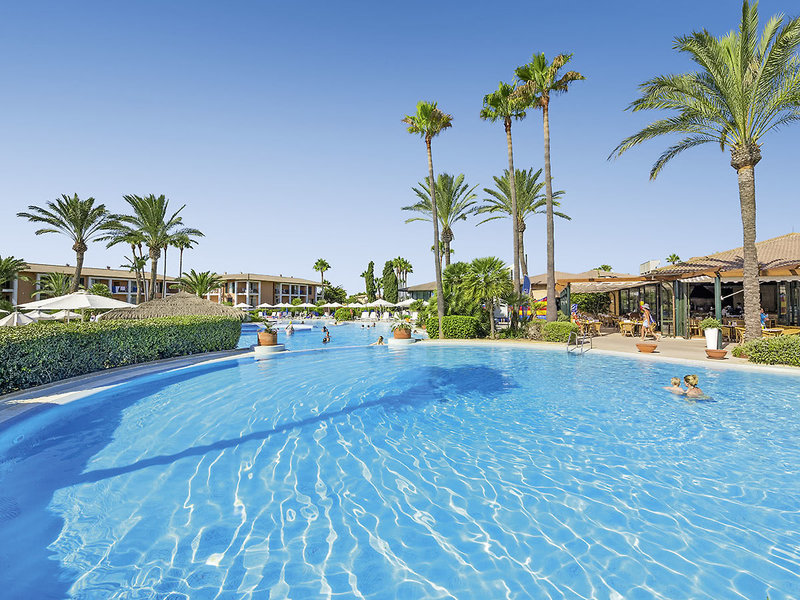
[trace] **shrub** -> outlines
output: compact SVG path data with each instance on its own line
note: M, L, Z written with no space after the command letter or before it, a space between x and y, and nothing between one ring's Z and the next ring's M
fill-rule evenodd
M572 320L571 319L570 315L567 315L563 313L559 312L557 317L557 321L560 322L569 322Z
M714 318L709 317L702 320L699 325L700 329L704 330L707 329L711 329L715 328L719 329L722 327L722 323L718 320Z
M733 348L733 355L739 357L747 354L750 362L769 365L781 365L800 366L800 336L793 335L789 336L781 336L750 341Z
M533 340L543 340L543 335L542 330L547 321L535 319L529 322L526 327L526 338Z
M549 322L544 324L541 329L542 340L550 342L567 342L570 332L576 332L579 330L578 326L570 322L558 321L554 322Z
M595 314L595 315L609 311L611 299L608 293L599 292L601 293L574 293L570 294L570 301L577 305L578 310L583 313Z
M337 309L334 314L335 321L349 321L355 319L354 309L346 308L342 307Z
M241 331L240 320L228 317L168 317L140 320L113 320L88 323L82 322L35 324L14 328L0 328L0 394L48 383L104 369L178 356L236 348Z
M410 323L406 322L400 322L395 324L391 327L392 332L393 331L402 330L411 331L412 327Z
M482 330L479 318L470 316L454 315L448 315L443 317L443 329L444 337L450 339L462 339L477 338ZM427 319L426 327L429 337L433 339L438 337L438 317L431 317Z

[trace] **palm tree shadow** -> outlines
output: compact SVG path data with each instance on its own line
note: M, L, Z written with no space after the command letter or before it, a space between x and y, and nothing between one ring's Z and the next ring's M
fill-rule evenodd
M113 440L125 410L142 399L170 386L203 374L238 367L237 362L227 361L130 383L122 389L99 393L81 409L79 426L81 434L77 440L75 419L65 419L44 428L37 435L14 446L0 462L0 475L4 465L11 465L5 480L11 482L0 487L0 588L11 598L35 598L45 600L66 597L77 573L61 565L47 548L62 532L64 520L48 508L57 490L80 484L95 483L148 468L168 465L176 461L267 439L271 436L314 427L323 422L337 423L352 414L375 410L391 413L423 409L433 403L442 403L474 393L486 398L505 393L515 387L512 380L500 370L484 366L426 367L416 369L410 386L407 372L386 385L387 393L371 399L240 436L191 447L175 453L158 455L123 466L85 471L89 462Z

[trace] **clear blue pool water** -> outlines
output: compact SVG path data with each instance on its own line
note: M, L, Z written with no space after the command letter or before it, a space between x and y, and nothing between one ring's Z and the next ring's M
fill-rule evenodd
M390 324L376 323L374 327L362 327L361 323L353 322L334 326L329 322L296 320L295 323L313 324L313 330L298 330L290 336L285 333L285 325L278 326L278 344L284 344L287 350L300 350L324 348L337 348L355 346L365 346L377 341L378 337L383 336L385 340L392 335ZM238 348L247 348L257 344L257 332L259 328L257 324L246 323L242 325L242 333L238 344ZM328 326L331 336L331 341L326 344L321 343L324 336L322 329L323 325ZM414 337L423 337L416 334Z
M569 356L562 352L526 349L419 346L399 350L377 347L282 356L263 362L241 359L145 378L27 418L0 432L0 597L14 599L408 598L729 599L786 600L800 597L800 424L798 420L800 378L729 370L689 370L684 366L599 355ZM661 390L671 376L694 372L714 401L692 403Z

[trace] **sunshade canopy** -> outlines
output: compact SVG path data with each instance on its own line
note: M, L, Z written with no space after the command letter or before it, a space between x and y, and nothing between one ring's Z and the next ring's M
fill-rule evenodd
M135 305L108 297L91 294L85 291L78 291L71 294L27 303L19 306L20 308L37 309L65 309L69 310L90 309L104 309L127 308L133 308Z
M35 320L19 312L13 312L0 320L0 326L10 327L27 325L35 322Z

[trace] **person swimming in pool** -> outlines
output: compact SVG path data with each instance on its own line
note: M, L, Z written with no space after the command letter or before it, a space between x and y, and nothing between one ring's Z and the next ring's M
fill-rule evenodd
M292 335L294 332L294 328L291 320L288 325L285 329L286 334L288 335Z
M687 387L685 394L687 397L696 398L705 396L704 392L697 385L699 381L698 376L694 374L689 374L684 377L684 382L686 383Z
M686 393L686 390L683 389L680 384L680 379L677 377L671 377L671 386L664 387L664 389L673 393L682 395Z
M383 336L379 336L378 340L370 345L384 345L384 340Z

